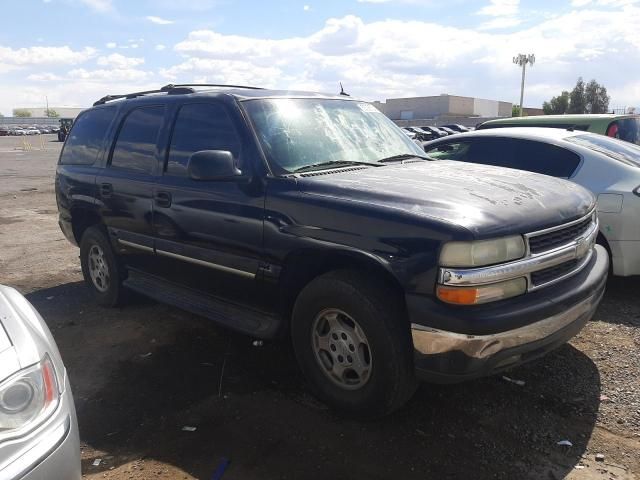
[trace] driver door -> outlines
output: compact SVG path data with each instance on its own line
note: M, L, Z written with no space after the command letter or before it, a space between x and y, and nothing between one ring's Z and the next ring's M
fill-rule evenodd
M223 180L215 181L195 180L189 177L187 166L190 157L193 153L204 150L222 150L231 152L239 167L249 175L250 165L243 163L243 152L241 138L227 107L219 102L182 103L174 113L174 122L163 171L155 185L153 199L154 203L153 222L156 239L157 267L163 276L209 294L245 304L258 306L258 274L262 253L264 195L249 183Z

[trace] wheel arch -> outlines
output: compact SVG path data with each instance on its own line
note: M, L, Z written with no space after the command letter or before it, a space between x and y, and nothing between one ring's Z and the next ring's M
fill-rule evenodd
M80 244L82 236L87 229L95 225L102 225L102 219L98 213L90 209L83 207L76 207L71 209L72 226L74 238L79 246Z
M289 254L284 261L278 282L279 305L284 318L290 318L295 301L302 290L314 279L324 274L332 271L349 269L368 272L376 276L398 295L405 306L404 290L400 282L387 265L377 257L368 253L359 250L341 249L324 249L320 250L308 249L296 251Z

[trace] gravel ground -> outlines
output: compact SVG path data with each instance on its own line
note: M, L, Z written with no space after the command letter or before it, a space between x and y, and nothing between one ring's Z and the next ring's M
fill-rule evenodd
M269 343L254 348L250 339L225 331L196 316L140 298L121 309L102 309L93 303L81 281L77 249L65 241L57 225L53 178L59 145L51 136L42 136L44 150L20 151L21 139L0 137L0 281L24 292L48 322L67 365L76 401L81 433L84 476L89 479L209 478L225 458L231 462L223 479L406 478L634 479L640 477L640 278L611 279L604 299L594 318L571 343L536 362L505 374L524 385L496 377L450 386L422 385L408 405L392 416L375 422L361 422L335 415L308 395L286 342ZM91 465L95 458L103 459L98 468ZM196 426L196 431L183 431L184 426ZM571 447L556 444L569 439ZM596 461L596 454L604 455L603 461Z

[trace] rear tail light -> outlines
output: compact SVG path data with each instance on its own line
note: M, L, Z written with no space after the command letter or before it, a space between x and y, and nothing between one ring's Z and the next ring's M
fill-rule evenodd
M607 129L606 135L610 137L617 138L618 138L619 129L617 123L611 123Z

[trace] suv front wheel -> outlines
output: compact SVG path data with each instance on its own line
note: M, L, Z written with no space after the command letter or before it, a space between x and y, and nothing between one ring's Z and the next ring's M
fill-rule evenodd
M317 278L303 289L296 301L293 312L291 332L296 356L314 394L334 408L363 416L380 416L389 413L403 405L414 392L416 383L414 378L412 360L413 351L406 316L399 300L385 284L356 271L344 270L327 273Z
M91 289L97 302L101 305L110 307L120 305L123 296L122 277L123 271L103 230L95 226L87 229L82 236L80 247L80 257L83 276L85 281Z

